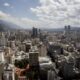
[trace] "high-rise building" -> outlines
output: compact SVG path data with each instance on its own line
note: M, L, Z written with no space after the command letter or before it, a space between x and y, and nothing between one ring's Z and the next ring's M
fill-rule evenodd
M2 64L0 64L0 80L2 80L2 78L4 70L4 65Z
M65 26L65 35L67 39L67 40L71 40L71 26L69 25L67 26Z
M6 47L6 42L7 38L6 40L5 35L2 31L2 34L0 40L0 45L4 47L5 45Z
M39 66L38 53L39 52L30 52L29 55L29 62L30 68L30 72L34 74L32 74L30 75L30 79L33 80L38 80L39 78L39 72L40 74L39 70L40 72Z
M32 32L32 36L33 38L38 37L38 32L37 28L34 28L33 26Z
M47 56L47 50L46 46L42 43L40 42L39 46L38 47L39 52L39 56L43 56L41 57L46 56Z
M70 31L71 30L71 26L69 25L67 26L65 26L65 31Z
M34 66L38 65L38 61L39 63L38 58L38 54L40 53L36 52L30 52L29 55L29 62L30 66Z

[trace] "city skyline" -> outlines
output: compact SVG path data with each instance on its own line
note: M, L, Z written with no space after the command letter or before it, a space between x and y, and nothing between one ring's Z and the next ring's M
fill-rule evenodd
M1 20L5 20L16 24L22 26L24 28L30 28L34 26L38 28L61 28L65 26L66 25L71 25L75 27L79 27L80 25L80 13L79 15L80 9L79 10L80 5L80 1L78 0L15 0L17 1L13 0L0 0L0 18Z

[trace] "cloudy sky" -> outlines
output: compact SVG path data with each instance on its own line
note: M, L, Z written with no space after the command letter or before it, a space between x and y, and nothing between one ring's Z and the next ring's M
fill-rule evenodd
M0 19L1 19L14 23L23 27L24 28L30 28L34 26L40 28L57 28L64 27L64 25L71 25L76 27L80 26L80 0L0 0Z

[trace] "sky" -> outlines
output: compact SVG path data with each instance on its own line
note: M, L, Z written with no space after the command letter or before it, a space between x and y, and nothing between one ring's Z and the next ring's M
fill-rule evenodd
M23 27L24 28L32 28L33 26L39 28L61 28L65 26L65 25L69 25L73 26L78 27L80 26L80 0L0 0L0 19L8 21L14 23Z

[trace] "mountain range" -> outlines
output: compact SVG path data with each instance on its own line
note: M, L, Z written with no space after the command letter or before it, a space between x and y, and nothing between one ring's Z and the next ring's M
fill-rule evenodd
M12 30L19 29L23 29L23 27L18 25L4 20L0 20L0 31ZM64 28L53 28L49 29L45 28L47 29L41 28L43 30L51 32L58 31L56 32L60 31L64 31ZM80 30L80 27L72 27L71 25L71 30Z
M12 30L17 29L21 29L21 26L19 26L15 24L4 20L0 20L0 31Z

